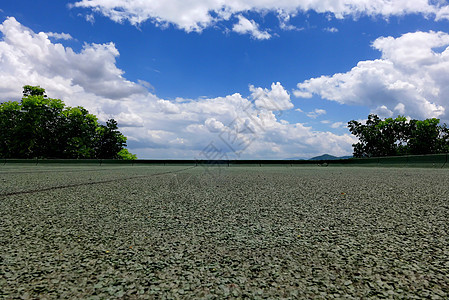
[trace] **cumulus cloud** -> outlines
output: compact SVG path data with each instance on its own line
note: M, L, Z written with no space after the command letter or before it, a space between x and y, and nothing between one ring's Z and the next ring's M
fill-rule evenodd
M272 37L271 36L268 32L264 31L260 31L258 25L255 21L251 20L251 21L241 15L238 16L239 21L238 23L234 25L232 30L235 32L242 34L249 34L255 39L262 40L269 39Z
M294 96L307 98L315 94L325 99L334 101L344 104L369 106L372 112L378 113L388 117L394 114L406 114L414 118L440 117L444 120L449 120L449 112L447 108L449 104L449 34L442 32L422 32L408 33L396 38L392 37L382 37L375 40L372 47L382 52L381 58L376 60L362 61L347 73L338 73L331 76L323 76L307 80L298 84L298 89L294 91Z
M291 102L290 95L279 82L271 84L271 90L261 88L257 88L251 85L249 90L252 92L251 96L254 100L256 107L260 109L264 109L274 111L278 111L287 110L293 108L294 106Z
M85 8L102 14L117 22L122 22L126 20L135 25L150 20L158 25L174 24L179 28L188 31L200 31L223 20L229 20L231 16L250 11L265 13L271 11L282 16L282 20L287 20L286 15L293 16L300 12L314 11L318 13L328 13L337 18L352 17L356 18L362 15L388 17L409 14L421 14L427 16L432 15L437 19L449 19L449 6L434 1L422 0L398 0L394 1L388 0L373 0L369 1L349 0L337 0L333 1L321 0L311 0L307 1L301 0L236 0L232 1L220 0L193 0L189 1L181 0L171 0L159 1L155 0L141 1L117 0L81 0L73 3L71 7Z
M371 112L377 115L382 118L389 118L393 116L393 111L389 110L385 105L382 105L373 110Z
M167 100L165 100L161 99L157 101L160 111L165 113L168 114L179 114L180 112L180 110L178 106Z
M338 128L342 128L346 127L346 123L342 122L335 122L330 125L331 127L331 128L337 129Z
M322 109L315 109L314 111L307 113L307 116L311 118L315 119L320 116L323 115L325 115L327 113L326 110Z
M398 103L394 109L394 111L401 115L404 115L405 113L405 105L401 103Z
M20 100L22 86L27 84L43 86L50 97L61 98L69 106L83 106L100 118L103 122L110 118L116 119L122 132L127 136L130 150L141 158L195 158L212 144L230 158L283 158L295 156L310 157L324 153L343 155L351 153L354 137L348 134L340 135L329 132L316 131L300 123L290 123L277 118L274 111L293 108L289 94L280 83L273 83L270 88L265 88L250 86L250 97L243 97L240 93L214 98L186 99L179 98L174 100L162 99L151 93L143 86L144 82L136 83L125 79L123 71L116 67L116 62L119 52L113 43L101 44L86 44L79 53L68 47L52 42L46 33L36 33L20 24L13 18L8 18L0 26L0 100Z
M72 40L73 38L70 34L64 33L60 33L46 32L47 36L53 38L57 40Z
M13 18L7 18L0 27L0 31L4 34L3 40L0 44L0 50L2 54L2 72L0 78L5 89L12 91L17 89L25 79L31 82L45 81L50 87L68 81L76 87L82 87L85 92L110 99L120 99L133 94L141 94L146 92L145 88L135 83L128 81L122 76L124 72L116 67L116 59L120 54L113 43L105 44L85 44L81 52L76 54L71 48L66 48L60 44L54 44L48 39L48 35L42 32L37 34L20 24Z
M219 121L214 118L208 118L204 123L207 129L211 132L221 132L224 130L225 126L223 123Z

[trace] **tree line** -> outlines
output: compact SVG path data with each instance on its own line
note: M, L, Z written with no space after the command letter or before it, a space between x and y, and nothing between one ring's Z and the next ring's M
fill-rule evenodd
M36 158L83 159L136 159L136 156L128 152L126 148L126 137L119 132L117 122L113 119L108 120L105 125L99 124L96 116L89 113L84 107L66 107L63 100L48 98L44 89L38 86L25 85L23 92L23 97L20 102L14 101L8 101L0 104L0 158L21 158L25 159Z
M396 118L387 118L383 120L374 114L369 114L366 125L354 120L348 122L348 127L351 133L359 138L359 142L353 145L354 152L353 155L358 158L369 157L406 155L416 155L445 153L449 153L449 129L446 124L441 124L439 119L433 118L422 120L408 120L403 115Z

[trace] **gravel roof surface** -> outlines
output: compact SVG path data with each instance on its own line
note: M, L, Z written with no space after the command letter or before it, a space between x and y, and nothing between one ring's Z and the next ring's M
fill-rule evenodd
M162 299L193 298L344 298L348 299L369 298L447 299L449 295L449 171L440 169L332 167L264 167L116 166L28 166L0 165L0 298L158 298Z

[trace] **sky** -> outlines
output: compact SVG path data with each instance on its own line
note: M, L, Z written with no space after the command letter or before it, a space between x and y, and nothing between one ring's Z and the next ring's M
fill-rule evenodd
M68 107L83 106L98 117L100 122L113 118L118 122L120 131L128 138L128 149L142 159L271 159L308 158L326 153L338 156L352 155L352 145L358 141L347 129L349 120L365 120L371 112L383 118L401 115L414 119L437 118L449 124L449 3L444 0L232 0L139 0L1 0L0 6L0 101L20 101L23 85L38 85L45 88L49 97L62 99Z

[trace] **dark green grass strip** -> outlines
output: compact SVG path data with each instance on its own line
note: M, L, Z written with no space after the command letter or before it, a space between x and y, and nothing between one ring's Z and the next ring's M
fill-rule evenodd
M63 185L45 188L25 191L20 191L1 194L0 193L0 197L4 197L16 195L29 194L54 190L61 189L76 187L94 185L115 182L129 180L141 178L159 176L169 174L173 174L177 173L191 169L196 168L196 166L189 167L174 171L170 171L158 173L147 175L141 175L129 177L112 179L108 180L89 182L73 184Z
M18 171L0 170L0 174L4 174L8 175L13 174L30 174L51 173L67 173L88 172L100 172L114 170L122 170L124 166L120 167L116 167L112 168L108 167L107 168L103 168L99 166L95 168L85 169L73 169L69 170L65 169L61 169L57 170L53 169L42 170L22 171Z

